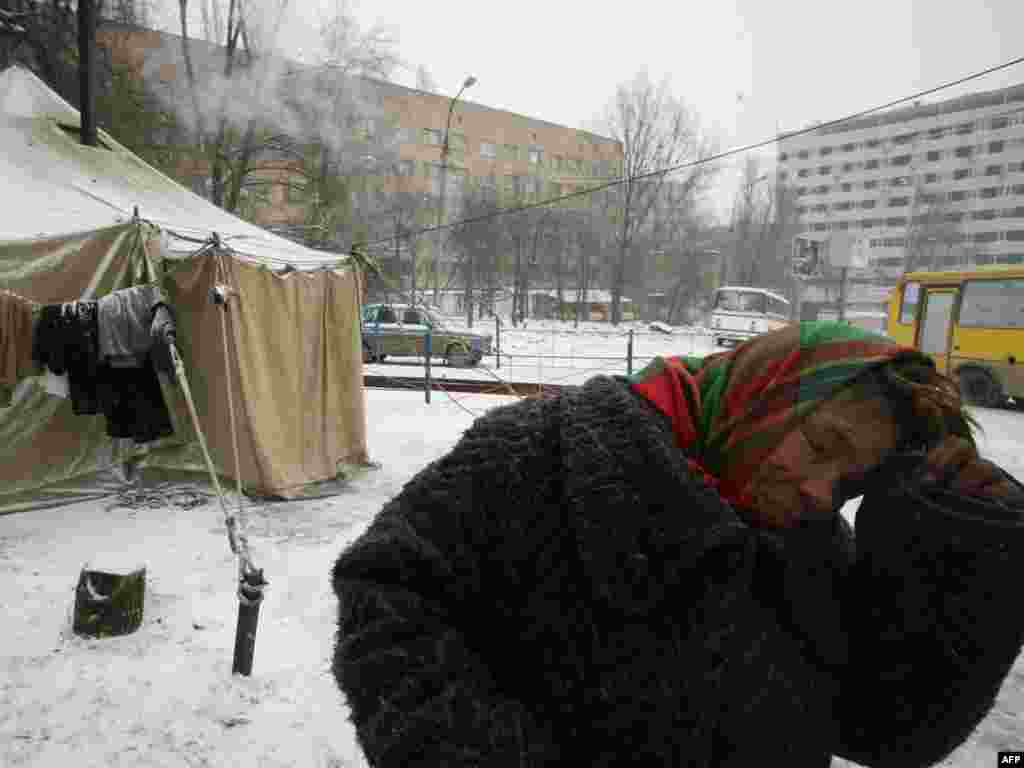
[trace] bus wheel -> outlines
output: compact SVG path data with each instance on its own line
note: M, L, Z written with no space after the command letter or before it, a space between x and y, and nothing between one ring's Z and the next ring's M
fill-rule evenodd
M963 368L958 373L959 385L962 397L969 405L992 408L998 407L1002 402L1003 398L999 386L987 372L976 368Z

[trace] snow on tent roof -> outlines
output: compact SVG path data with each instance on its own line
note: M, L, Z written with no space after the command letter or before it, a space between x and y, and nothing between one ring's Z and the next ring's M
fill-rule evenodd
M0 174L8 191L8 209L0 224L0 240L36 239L103 228L131 220L136 205L141 218L152 222L167 233L166 250L169 257L189 255L214 233L241 259L276 268L287 265L303 270L344 266L349 261L345 255L306 248L232 215L185 188L140 159L102 130L97 131L102 147L83 146L76 137L80 124L79 113L30 71L14 65L0 73L0 145L5 149L0 157Z

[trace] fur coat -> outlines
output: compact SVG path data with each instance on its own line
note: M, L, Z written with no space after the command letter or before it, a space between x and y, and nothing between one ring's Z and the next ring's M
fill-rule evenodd
M689 473L665 418L613 377L597 377L574 394L498 407L476 421L452 451L413 478L337 561L332 574L340 609L333 671L371 766L485 766L492 768L560 765L826 768L835 754L868 766L911 768L938 762L966 738L988 711L1024 640L1018 585L1024 557L1024 511L996 502L910 489L872 491L862 500L854 533L840 516L778 532L749 527L712 489Z

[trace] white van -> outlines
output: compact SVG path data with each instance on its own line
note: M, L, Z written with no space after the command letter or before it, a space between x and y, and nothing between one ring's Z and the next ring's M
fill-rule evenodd
M710 315L709 322L715 346L731 346L765 332L785 326L791 321L791 304L786 298L770 290L745 286L722 286L717 291Z

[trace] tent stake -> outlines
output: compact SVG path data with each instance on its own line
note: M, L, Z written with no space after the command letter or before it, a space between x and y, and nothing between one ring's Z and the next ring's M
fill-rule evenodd
M186 399L203 455L223 513L231 550L239 559L239 604L232 673L251 676L256 631L258 623L259 608L263 595L263 589L268 583L264 577L262 569L256 569L252 562L246 538L238 531L238 522L227 506L220 483L201 428L182 360L174 342L169 342L169 347L178 380Z

